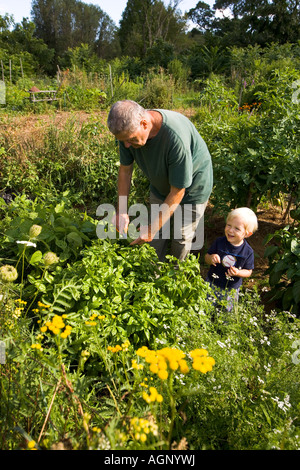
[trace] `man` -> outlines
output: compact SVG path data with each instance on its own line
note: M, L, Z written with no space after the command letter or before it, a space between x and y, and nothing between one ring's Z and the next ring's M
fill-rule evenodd
M172 215L176 223L174 238L171 243L170 254L182 261L191 250L194 238L200 228L202 239L194 249L200 249L203 245L203 218L206 205L212 190L213 178L211 157L205 143L190 120L181 114L173 111L157 109L146 110L137 103L131 100L117 101L110 110L107 121L109 129L119 142L120 156L120 165L118 181L118 187L119 205L117 211L115 223L120 233L126 232L129 224L127 202L130 190L133 167L135 161L150 181L150 205L156 204L160 206L160 210L157 216L146 226L141 227L139 236L131 245L149 242L156 250L159 258L162 262L165 256L168 241L159 237L162 228L169 220Z

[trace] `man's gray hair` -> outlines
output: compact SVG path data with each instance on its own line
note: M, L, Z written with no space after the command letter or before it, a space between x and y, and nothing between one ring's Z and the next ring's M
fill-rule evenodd
M142 119L145 118L146 110L141 106L137 103L131 100L124 100L115 102L110 110L107 121L108 127L112 134L117 135L124 132L129 133L133 133L138 127Z

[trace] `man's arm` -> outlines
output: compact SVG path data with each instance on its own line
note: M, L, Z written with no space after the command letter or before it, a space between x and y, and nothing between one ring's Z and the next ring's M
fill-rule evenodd
M141 244L152 241L155 235L162 227L172 215L179 205L183 198L185 193L185 188L180 189L173 186L171 186L170 192L160 207L159 216L153 221L151 221L151 225L141 227L140 232L140 237L133 241L130 245Z
M119 169L118 180L118 205L116 217L116 226L120 233L127 232L129 223L128 208L128 199L130 190L132 174L133 170L133 164L127 166L121 164Z

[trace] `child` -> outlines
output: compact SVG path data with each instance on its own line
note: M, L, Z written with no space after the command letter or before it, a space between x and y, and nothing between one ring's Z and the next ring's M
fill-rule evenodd
M244 278L251 276L254 265L254 253L252 249L245 239L250 236L257 230L258 226L257 217L251 209L245 207L232 210L227 217L225 229L225 236L217 238L212 244L205 256L205 262L211 266L207 276L207 280L212 287L219 288L221 295L217 297L223 297L222 291L230 290L234 289L235 298L238 299L238 292ZM232 309L229 306L228 310Z

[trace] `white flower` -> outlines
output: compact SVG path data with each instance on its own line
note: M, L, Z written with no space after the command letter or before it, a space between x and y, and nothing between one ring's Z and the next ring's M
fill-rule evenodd
M284 399L284 401L279 401L281 400L277 397L273 398L272 396L271 399L275 401L280 409L282 409L285 413L291 406L291 404L289 402L289 395L287 395Z
M32 242L28 241L27 241L21 240L23 241L16 241L16 243L21 244L23 244L27 246L31 246L36 247L36 244Z

